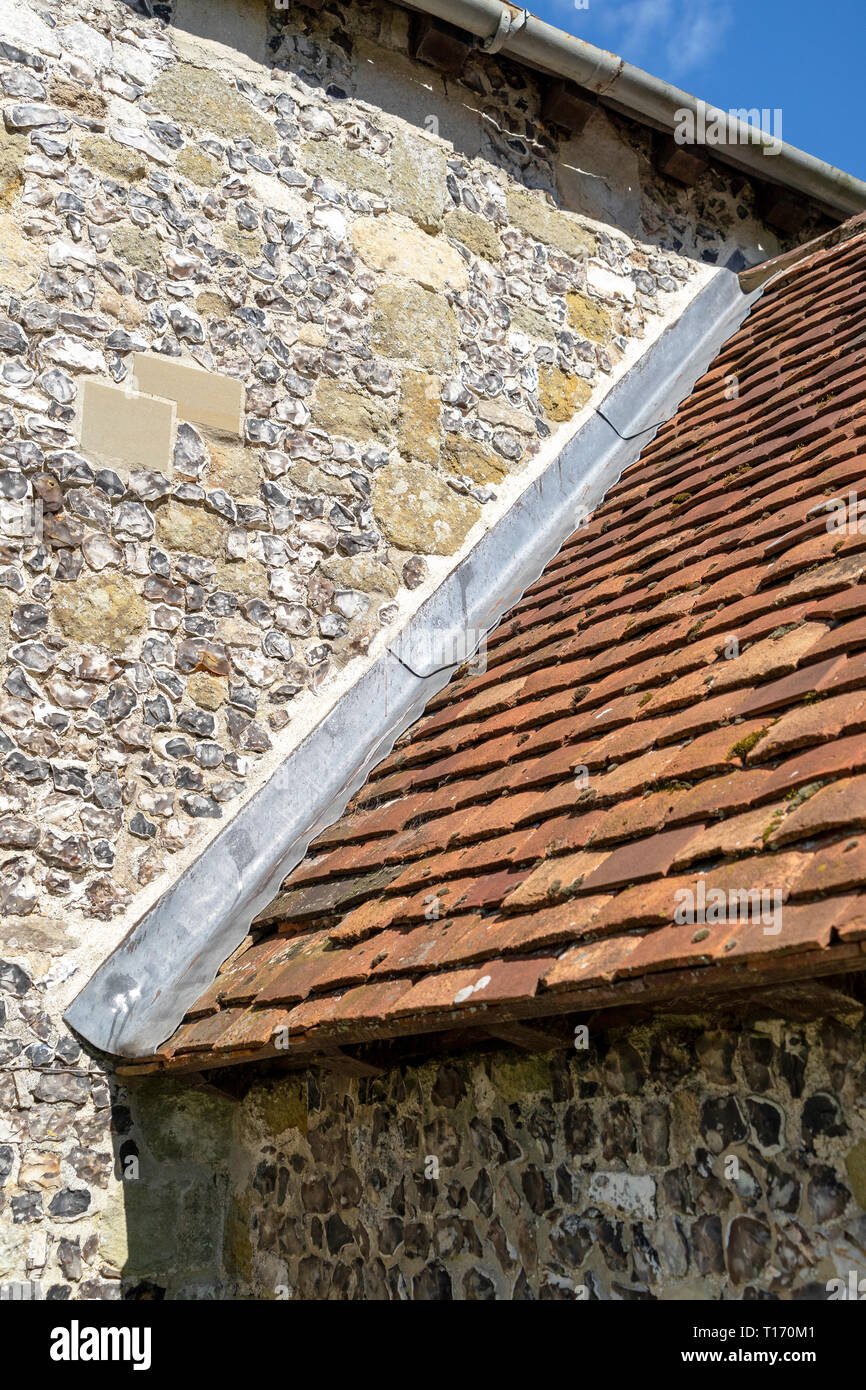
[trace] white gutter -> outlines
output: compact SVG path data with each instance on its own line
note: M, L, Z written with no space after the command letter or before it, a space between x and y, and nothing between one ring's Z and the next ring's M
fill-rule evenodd
M866 183L790 145L772 141L776 154L768 154L769 136L763 142L756 128L627 62L611 53L563 32L522 9L498 0L406 0L406 6L449 23L479 38L486 51L501 52L529 66L566 79L597 95L606 105L672 135L678 124L678 114L688 110L708 124L723 121L719 129L727 131L727 142L710 146L708 152L766 181L785 186L816 201L833 214L846 217L866 209Z

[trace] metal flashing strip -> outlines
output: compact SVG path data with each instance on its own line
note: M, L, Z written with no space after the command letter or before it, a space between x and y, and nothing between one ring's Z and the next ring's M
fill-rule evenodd
M580 521L598 503L678 406L743 320L760 291L744 296L734 273L722 269L604 399L602 412L597 410L420 607L400 637L400 656L388 648L342 697L258 791L133 928L97 970L66 1011L65 1020L86 1041L102 1051L127 1058L150 1055L172 1032L249 930L250 923L268 907L314 837L342 814L347 802L466 656L443 668L427 660L432 632L439 651L472 630L488 633L539 575Z

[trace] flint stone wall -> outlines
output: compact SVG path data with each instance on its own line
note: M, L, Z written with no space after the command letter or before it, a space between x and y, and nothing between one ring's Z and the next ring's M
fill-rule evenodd
M394 1070L375 1080L284 1080L252 1089L236 1122L232 1206L227 1227L226 1272L240 1294L257 1298L630 1300L635 1299L827 1299L829 1280L866 1276L866 1128L863 1024L852 1016L801 1026L776 1021L724 1029L702 1019L664 1020L591 1038L589 1051L530 1055L513 1051L449 1058Z
M231 1096L239 1071L212 1074L217 1089L197 1090L149 1077L114 1093L117 1153L138 1161L138 1179L116 1184L103 1230L121 1280L96 1279L65 1271L54 1297L319 1299L822 1300L866 1276L866 1032L857 1003L817 1023L771 1018L737 1025L695 1016L589 1032L589 1048L537 1054L494 1048L393 1067L378 1077L359 1080L325 1074L249 1075L250 1087ZM65 1231L66 1251L79 1240L75 1225Z

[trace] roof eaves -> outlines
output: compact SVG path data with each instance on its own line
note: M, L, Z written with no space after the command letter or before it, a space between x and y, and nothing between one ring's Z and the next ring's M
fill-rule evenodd
M404 0L405 7L457 26L480 39L487 51L500 51L530 67L565 78L599 98L602 103L653 128L673 134L685 110L728 134L725 142L712 145L712 155L767 182L780 185L806 195L837 217L846 217L866 209L866 183L792 145L774 139L770 147L755 138L756 128L608 52L554 27L524 9L496 0Z

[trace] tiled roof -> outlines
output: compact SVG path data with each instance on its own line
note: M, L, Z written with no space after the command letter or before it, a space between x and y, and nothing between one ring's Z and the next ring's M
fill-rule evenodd
M828 503L862 487L866 428L866 234L823 249L772 283L693 393L490 637L487 671L452 681L372 775L340 821L321 834L269 912L157 1055L170 1069L274 1055L274 1029L303 1056L347 1043L594 1008L740 990L753 985L858 969L866 963L866 609L866 533L828 527ZM678 890L709 891L779 893L782 919L677 922Z

